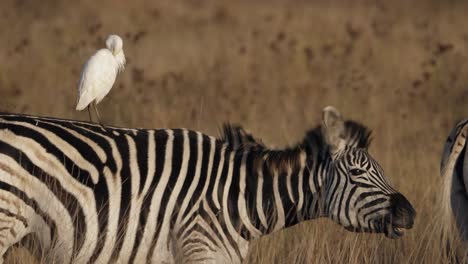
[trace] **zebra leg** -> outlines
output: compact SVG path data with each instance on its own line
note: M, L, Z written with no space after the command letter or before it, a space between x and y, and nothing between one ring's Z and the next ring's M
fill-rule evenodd
M222 242L223 239L220 235L221 229L216 228L214 224L210 224L210 222L200 216L196 216L195 218L185 223L179 232L180 235L177 240L177 263L214 263L212 264L221 263L240 263L241 260L233 258L228 254L228 249L224 247L227 244Z
M173 230L166 232L158 238L153 252L152 259L151 263L165 264L186 263L184 262L176 261L176 242Z
M20 198L5 190L0 190L0 263L2 263L5 254L9 248L19 242L27 235L31 233L36 233L40 243L42 250L48 250L51 241L50 236L50 229L40 216L36 214L32 208L23 202Z
M10 249L12 245L16 244L23 237L28 233L29 233L28 226L14 215L10 212L6 210L2 210L0 214L0 257L1 255L0 263L3 263L4 256L8 249Z

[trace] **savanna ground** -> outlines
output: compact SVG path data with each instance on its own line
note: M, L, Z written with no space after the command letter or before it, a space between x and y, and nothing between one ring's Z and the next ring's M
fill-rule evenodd
M461 1L275 1L141 1L53 1L1 0L0 5L0 109L4 111L86 120L87 112L75 112L77 80L83 63L104 41L109 33L117 33L123 37L128 64L110 94L99 106L105 123L120 126L153 128L160 127L185 127L216 136L223 121L239 122L270 145L283 146L298 142L309 128L319 123L322 107L333 104L346 117L360 121L374 130L374 139L370 151L385 169L393 184L412 202L418 213L415 226L400 240L390 240L381 235L349 233L327 219L312 221L261 239L253 245L249 259L250 263L448 263L440 242L441 221L436 204L440 187L439 167L442 147L449 132L457 120L468 117L465 107L468 100L468 3ZM19 259L17 263L31 263L16 249L8 260Z

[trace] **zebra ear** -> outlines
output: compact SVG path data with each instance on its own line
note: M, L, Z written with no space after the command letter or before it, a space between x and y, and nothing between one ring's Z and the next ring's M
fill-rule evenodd
M341 151L345 148L345 141L343 137L345 133L345 125L343 120L340 114L337 109L331 106L328 106L323 109L322 120L322 133L324 136L325 141L330 147L330 154L334 155L335 154Z

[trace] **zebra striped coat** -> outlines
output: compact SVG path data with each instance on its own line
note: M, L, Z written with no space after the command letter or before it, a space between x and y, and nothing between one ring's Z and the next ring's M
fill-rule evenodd
M0 114L0 255L29 234L35 234L48 258L59 263L162 263L185 262L240 263L245 257L251 240L309 219L320 217L329 217L349 230L384 233L391 238L401 237L403 228L411 228L414 220L414 210L407 200L390 186L383 175L383 171L367 152L370 132L364 127L354 122L344 122L335 108L325 108L322 127L309 132L303 142L294 147L282 150L271 150L251 138L251 144L236 145L227 139L221 140L185 129L160 130L129 129L98 126L83 122L21 115ZM233 135L245 137L234 130Z
M441 164L441 174L443 177L443 191L441 197L442 204L441 205L445 222L444 229L445 235L450 235L453 219L455 219L456 226L461 239L466 243L468 239L468 159L466 143L466 138L468 135L468 120L462 120L452 130L449 135L444 146Z

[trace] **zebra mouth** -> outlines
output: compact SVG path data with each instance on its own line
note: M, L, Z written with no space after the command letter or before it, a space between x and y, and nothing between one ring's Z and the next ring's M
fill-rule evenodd
M349 226L345 227L346 230L359 233L361 232L376 233L384 233L386 237L393 239L395 239L399 238L403 236L406 229L410 229L409 228L403 227L390 223L383 223L383 222L379 224L378 223L377 228L373 229L365 228L358 228Z
M386 236L387 237L393 239L399 238L403 236L405 229L404 227L401 227L393 225L390 223L385 226L384 232Z

